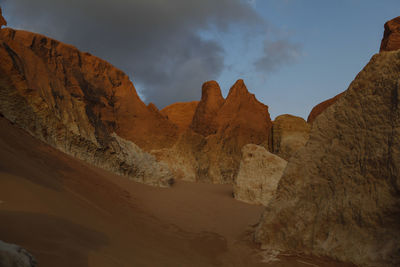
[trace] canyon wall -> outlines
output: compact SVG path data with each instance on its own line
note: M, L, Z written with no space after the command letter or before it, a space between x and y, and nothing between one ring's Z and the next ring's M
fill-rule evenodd
M334 103L315 118L307 145L291 158L281 179L275 196L265 210L255 235L256 240L265 248L286 251L294 251L328 256L366 266L400 266L400 260L400 160L400 50L392 52L382 52L374 56L364 69L359 73L346 92Z
M138 147L131 145L130 141L145 149L149 149L171 145L175 142L177 128L163 116L145 105L139 98L133 85L127 75L110 64L87 53L82 53L74 47L38 34L6 28L0 31L0 56L2 60L0 67L0 114L43 141L73 156L112 171L152 185L169 186L173 178L166 165L157 163L153 156L142 153ZM136 154L132 158L132 151L124 150L132 147Z

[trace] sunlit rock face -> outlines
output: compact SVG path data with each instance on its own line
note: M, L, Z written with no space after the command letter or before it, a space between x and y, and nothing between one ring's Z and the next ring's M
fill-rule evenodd
M154 168L153 179L143 179L143 171L149 177L148 170L143 169L140 163L146 160L155 161L154 157L140 153L133 161L130 157L132 151L123 151L129 147L123 139L133 142L146 150L161 147L170 146L175 142L177 128L156 110L147 107L139 98L132 83L124 73L110 64L90 54L81 52L74 47L59 42L41 35L24 31L18 31L6 28L0 31L0 56L2 61L0 65L0 113L5 117L31 133L32 135L69 154L101 167L153 185L168 186L172 178L172 174L167 174L164 167L151 163Z
M180 133L181 133L187 130L191 124L193 119L194 114L197 108L199 101L193 101L191 102L180 102L172 104L166 107L161 110L161 114L165 116L173 123L177 126Z
M380 51L392 51L400 49L400 16L399 16L385 23L384 28L384 33L383 38L381 44Z
M176 177L187 180L217 183L233 183L239 169L242 147L247 144L255 144L267 147L270 130L272 125L267 106L259 102L247 89L242 79L238 80L231 88L226 99L223 98L218 83L214 81L205 82L202 87L202 97L195 110L191 124L181 135L172 148L160 149L150 151L161 161L166 162L174 173Z
M310 125L302 118L287 114L277 116L273 123L272 132L270 136L270 151L282 158L288 161L294 153L305 145L309 137Z
M328 256L366 266L400 266L400 95L400 50L375 55L351 84L348 90L334 103L323 111L313 122L309 140L304 148L299 150L290 160L280 181L275 195L265 210L255 235L256 241L266 248L295 251Z
M287 161L267 151L264 147L252 144L248 144L242 148L242 156L239 171L234 183L234 197L238 200L252 204L256 204L267 205L275 193L280 179L287 164Z
M320 114L326 109L337 101L343 94L344 93L341 93L337 95L336 96L322 102L315 106L311 111L307 119L308 124L312 124L316 117Z
M3 16L2 15L2 11L0 6L0 29L2 26L6 26L7 24L7 23Z
M218 83L215 81L208 81L203 84L202 89L202 96L200 101L197 106L190 126L193 131L202 135L205 136L216 133L218 129L218 125L216 119L218 113L225 101L221 93L221 90Z
M27 251L19 246L13 244L9 244L2 241L0 241L0 266L5 267L36 267L37 263L34 257Z

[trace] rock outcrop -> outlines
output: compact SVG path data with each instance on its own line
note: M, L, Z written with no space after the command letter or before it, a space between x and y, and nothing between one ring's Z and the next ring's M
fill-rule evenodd
M2 11L0 6L0 29L2 26L6 26L7 24L7 23L3 16L2 15Z
M305 147L292 157L279 183L275 197L271 200L264 213L255 235L256 240L265 248L325 255L344 261L350 261L358 265L373 266L400 266L400 101L400 50L375 55L351 84L349 88L339 99L316 118L311 129L310 138Z
M264 147L256 145L249 144L242 147L242 158L240 164L240 168L233 187L234 193L234 197L239 200L252 204L260 204L266 206L274 195L279 181L287 164L287 161L267 151Z
M219 183L233 183L239 168L242 147L247 144L257 144L268 148L268 140L271 126L271 122L267 106L257 101L254 95L249 93L243 81L239 79L231 88L226 101L222 96L219 85L214 81L204 83L202 89L202 97L197 106L191 125L181 136L176 144L170 149L153 150L151 153L158 159L167 163L176 176L186 180Z
M385 51L392 51L400 49L400 16L399 16L385 23L384 28L384 33L382 41L381 40L380 52Z
M270 137L270 143L269 150L273 153L286 160L287 160L299 149L305 145L309 137L310 125L302 118L287 114L277 116L273 122L272 131Z
M143 172L148 173L130 159L130 151L123 151L128 146L122 145L121 138L131 141L147 150L171 145L175 142L177 127L157 111L147 107L139 98L133 85L124 73L106 62L87 53L82 53L74 47L38 34L6 28L0 31L0 57L2 61L0 67L0 114L45 142L71 155L109 170L127 175L135 179L142 180ZM157 166L152 179L146 181L153 185L168 186L173 176L165 174L164 166ZM144 158L151 160L152 156Z
M218 113L225 101L221 93L221 90L218 83L215 81L208 81L203 84L202 89L202 95L201 100L198 104L193 117L192 122L190 126L193 131L202 135L207 136L211 134L215 134L218 130L218 126L216 120L215 120Z
M320 114L326 109L337 101L344 93L345 92L343 92L331 98L320 103L313 108L310 113L307 119L307 122L311 124L312 124L316 117Z
M165 116L173 123L178 127L180 133L181 133L187 130L191 124L199 101L194 101L190 102L181 102L172 104L166 107L161 110L161 114Z
M13 244L9 244L2 241L0 241L0 266L5 267L33 267L37 266L37 263L34 257L27 251L19 246Z
M216 132L205 137L201 151L196 151L195 153L199 168L198 171L198 179L202 181L208 181L216 183L232 183L237 174L239 167L242 147L247 144L255 144L267 147L270 130L272 124L270 118L267 106L257 101L254 95L249 93L242 79L238 80L231 88L226 99L212 120L211 125L216 128ZM201 100L195 115L199 115L199 109L203 106ZM197 130L198 133L204 134L206 131ZM193 126L192 129L200 129ZM192 122L195 124L195 117Z

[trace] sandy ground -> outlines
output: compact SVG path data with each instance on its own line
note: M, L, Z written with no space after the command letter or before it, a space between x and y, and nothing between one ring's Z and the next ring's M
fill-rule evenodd
M179 182L169 189L156 188L136 183L92 166L61 153L33 138L4 119L0 117L0 240L21 245L33 254L39 262L39 267L130 266L303 266L352 266L326 259L302 256L287 256L271 257L271 253L259 250L252 242L252 230L264 208L239 202L232 199L232 186Z

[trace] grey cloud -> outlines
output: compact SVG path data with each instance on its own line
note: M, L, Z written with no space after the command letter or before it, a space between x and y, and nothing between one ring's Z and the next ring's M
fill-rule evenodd
M212 39L202 39L199 31L214 30L224 33L234 26L246 27L251 32L267 26L266 22L257 14L247 0L128 0L0 0L1 5L10 26L42 33L59 40L76 46L83 51L87 51L106 60L125 71L134 82L137 88L146 99L154 103L160 108L177 101L188 101L200 98L202 82L218 78L224 67L225 56L222 44ZM271 64L280 60L273 58ZM262 59L259 63L265 62L270 59Z
M285 64L293 63L300 57L301 53L301 46L298 44L294 44L286 40L274 40L276 41L265 40L263 49L264 55L254 63L258 71L271 72L275 71L281 66Z

